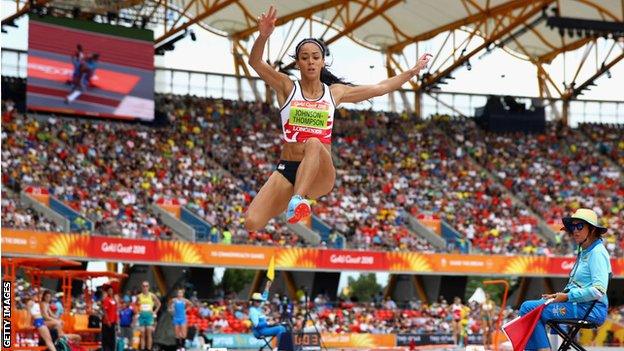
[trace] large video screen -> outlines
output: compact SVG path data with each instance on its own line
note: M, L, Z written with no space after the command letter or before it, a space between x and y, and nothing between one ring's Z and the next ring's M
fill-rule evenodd
M110 118L154 120L154 61L153 32L149 30L110 25L65 18L31 16L29 24L29 34L27 92L27 109L32 110Z

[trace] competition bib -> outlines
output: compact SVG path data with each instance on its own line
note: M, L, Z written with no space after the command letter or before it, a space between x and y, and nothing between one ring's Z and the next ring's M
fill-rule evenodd
M327 129L329 126L329 104L324 101L315 102L302 100L293 100L291 103L289 119L288 121L290 125L294 126L318 129Z

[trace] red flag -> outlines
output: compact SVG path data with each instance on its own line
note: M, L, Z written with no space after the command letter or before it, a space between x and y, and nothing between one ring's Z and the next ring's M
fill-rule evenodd
M523 350L532 334L535 327L540 318L542 311L547 304L551 302L551 300L549 300L542 304L525 315L517 318L509 322L502 326L503 331L512 344L514 351L519 351Z

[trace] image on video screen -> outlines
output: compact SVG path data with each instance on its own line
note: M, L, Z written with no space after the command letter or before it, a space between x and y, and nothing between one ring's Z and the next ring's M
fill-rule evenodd
M149 30L110 25L64 18L42 17L32 16L29 22L27 100L27 109L34 110L109 118L154 120L154 63L153 32Z

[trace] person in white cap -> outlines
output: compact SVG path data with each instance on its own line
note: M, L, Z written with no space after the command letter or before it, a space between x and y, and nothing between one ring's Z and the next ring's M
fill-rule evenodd
M610 275L612 271L608 252L601 237L608 229L599 224L597 215L593 210L580 208L573 215L562 219L563 229L570 235L579 247L578 256L569 276L569 280L562 292L542 295L542 299L526 301L520 306L520 315L524 315L549 299L553 299L553 302L547 305L542 312L541 316L526 346L526 350L551 350L545 327L546 321L554 319L577 319L583 317L594 301L597 301L586 320L601 325L607 319L608 303L607 291Z
M272 282L268 279L263 293L256 292L252 294L251 301L251 306L249 309L249 317L251 321L253 335L257 338L262 338L268 336L276 336L278 341L279 341L282 334L286 332L286 328L282 325L269 325L266 316L263 311L263 305L269 295L269 290Z

